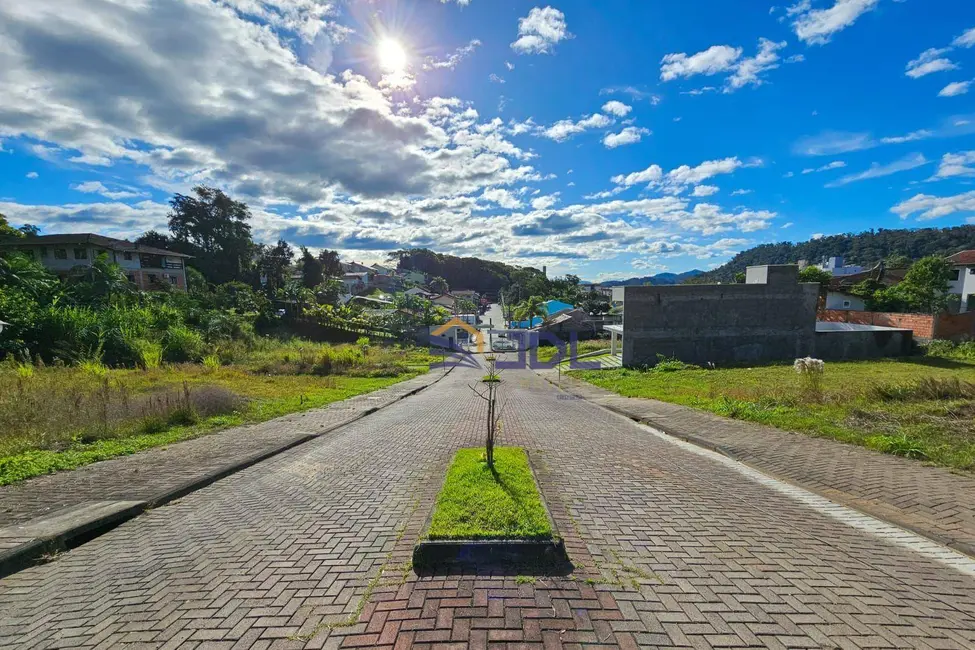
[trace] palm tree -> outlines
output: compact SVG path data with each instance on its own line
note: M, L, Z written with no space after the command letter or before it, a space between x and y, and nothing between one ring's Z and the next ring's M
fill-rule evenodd
M429 284L430 289L435 293L440 294L445 294L449 292L449 286L447 282L444 278L438 276L432 279Z
M519 320L529 321L528 322L530 328L533 320L536 316L544 318L548 315L545 307L543 298L536 296L531 296L516 307L515 312L515 317Z

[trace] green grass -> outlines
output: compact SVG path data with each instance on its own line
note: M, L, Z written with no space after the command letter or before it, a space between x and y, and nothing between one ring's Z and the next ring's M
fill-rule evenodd
M552 531L541 496L535 483L525 451L519 448L498 447L494 450L496 475L487 466L484 449L462 449L457 452L448 471L444 485L437 499L435 510L427 537L433 540L468 539L551 539Z
M426 372L431 358L424 348L369 345L331 345L307 342L260 340L256 347L221 365L215 356L203 364L150 364L147 369L110 368L95 362L72 367L0 364L0 485L178 442L237 425L260 422L291 413L319 407L388 386ZM329 357L329 373L323 375L323 357Z
M569 374L624 396L650 398L697 408L721 415L860 445L886 453L924 460L968 473L975 471L975 385L975 360L917 357L908 359L828 363L818 388L798 375L790 365L708 370L698 369L673 371L621 369L573 372Z
M577 354L581 355L600 350L609 350L611 343L607 340L595 339L593 340L580 341L577 345ZM537 357L540 362L547 362L553 359L559 349L555 346L538 347L537 353ZM566 358L571 352L570 346L566 343Z

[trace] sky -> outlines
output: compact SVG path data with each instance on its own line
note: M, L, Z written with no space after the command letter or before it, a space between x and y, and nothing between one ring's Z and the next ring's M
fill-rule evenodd
M339 250L345 259L381 263L390 251L412 246L539 267L593 281L715 267L752 245L879 228L945 227L975 222L975 6L970 0L598 0L0 0L0 210L13 224L34 223L45 233L91 232L132 239L148 229L165 230L170 198L202 184L220 188L251 206L255 239Z

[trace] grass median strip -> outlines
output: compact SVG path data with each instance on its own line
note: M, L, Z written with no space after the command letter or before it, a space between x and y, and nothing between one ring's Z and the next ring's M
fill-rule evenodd
M495 449L495 472L488 468L482 448L459 450L453 460L437 500L435 510L427 536L430 540L474 540L497 539L524 540L545 540L553 538L553 531L533 475L526 452L522 448L500 447Z

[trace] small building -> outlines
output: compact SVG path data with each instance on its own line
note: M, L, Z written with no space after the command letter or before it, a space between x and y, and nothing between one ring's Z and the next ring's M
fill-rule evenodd
M405 280L416 284L425 285L427 282L427 274L414 270L401 270L397 273Z
M840 291L831 291L827 292L825 303L825 309L840 310L864 310L866 306L865 300L861 297Z
M952 265L952 274L949 280L949 293L960 296L959 312L975 311L975 250L964 250L946 258Z
M908 269L889 268L882 261L871 269L861 271L857 273L847 274L833 277L830 282L823 307L828 310L866 310L866 300L852 293L853 287L867 281L887 287L901 283Z
M370 268L376 275L381 276L391 277L396 275L396 271L395 269L378 264L373 264Z
M830 273L834 276L842 276L860 273L865 270L863 266L849 265L845 265L843 256L833 256L825 259L817 266L821 269Z
M185 291L187 289L185 263L191 256L171 251L90 233L75 234L55 234L34 236L1 243L0 250L16 250L26 254L52 272L64 278L92 266L93 262L102 254L107 255L109 261L120 266L128 279L143 291L169 287Z
M340 262L343 273L375 273L375 271L369 266L353 261L349 262Z
M369 287L371 274L367 272L346 272L341 279L346 293L353 294L357 294L363 292Z
M447 293L449 294L441 294L429 298L433 303L451 310L455 309L457 299L454 295Z

